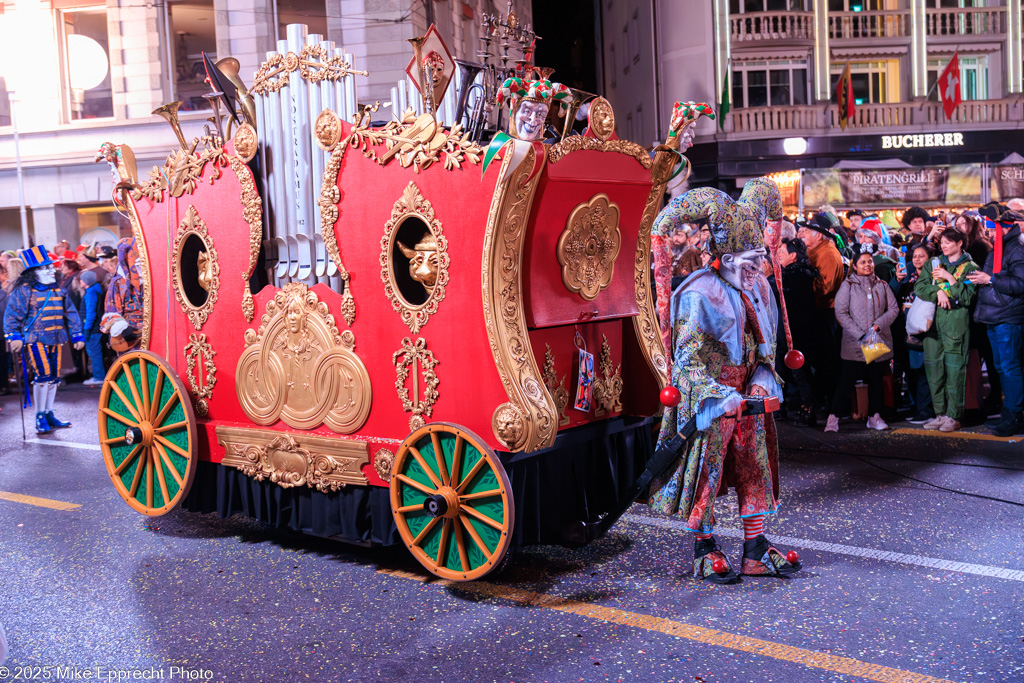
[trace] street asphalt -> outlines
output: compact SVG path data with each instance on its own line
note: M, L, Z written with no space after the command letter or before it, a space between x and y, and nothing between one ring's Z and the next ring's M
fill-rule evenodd
M505 571L465 585L432 579L402 548L363 548L275 531L250 520L180 512L145 519L121 501L108 478L97 444L96 406L99 390L74 385L58 393L57 416L73 420L74 427L23 442L16 396L0 398L0 617L10 649L0 680L346 681L684 681L689 682L914 681L1024 681L1024 442L975 434L949 436L923 432L905 422L882 434L845 421L838 434L781 426L782 509L765 526L780 548L798 550L805 569L791 579L747 579L735 586L711 585L691 579L692 539L675 519L662 518L638 504L607 536L577 550L543 545L516 550ZM732 494L719 500L719 542L738 564L742 542Z

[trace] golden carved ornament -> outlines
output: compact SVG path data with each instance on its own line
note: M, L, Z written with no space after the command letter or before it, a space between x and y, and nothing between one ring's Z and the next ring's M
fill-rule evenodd
M315 137L320 148L325 151L331 151L340 141L342 132L341 119L335 112L329 109L324 109L317 117L314 128Z
M118 158L123 160L115 165L121 181L114 188L115 205L119 205L130 224L138 256L136 263L142 285L143 297L143 325L138 349L149 350L152 330L153 308L153 292L149 266L148 251L145 235L142 229L141 222L134 202L128 200L128 196L133 194L137 184L133 175L135 171L134 154L127 145L121 145L118 149ZM127 164L123 161L126 157L132 161Z
M407 337L402 339L402 348L393 353L393 363L396 369L397 379L395 385L404 411L412 413L409 422L410 431L417 429L425 424L425 417L431 417L433 406L439 396L438 391L439 379L434 369L438 362L431 351L426 349L426 340L420 337L414 342ZM408 379L412 377L412 386L408 387Z
M446 170L461 169L463 163L468 162L475 165L480 163L484 150L472 140L461 124L456 124L447 130L433 116L426 114L417 116L411 108L403 113L400 121L392 121L380 129L370 128L369 123L361 121L353 127L347 144L360 149L363 155L383 166L396 157L403 168L411 167L417 173L428 168L436 162L442 162ZM375 148L385 144L387 149L382 152Z
M609 101L600 96L591 101L588 117L588 126L591 132L602 142L607 142L610 137L615 131L615 122L614 111Z
M650 169L653 163L647 150L642 146L636 143L624 140L613 140L603 141L599 139L580 135L572 135L553 145L548 150L548 162L556 163L572 152L583 150L592 150L604 152L615 152L633 157L646 169Z
M250 289L249 278L255 268L261 248L263 233L262 208L262 202L255 185L255 182L247 166L237 157L233 155L227 155L228 161L241 186L240 200L243 210L243 217L249 227L249 264L248 271L243 274L243 313L247 322L251 323L255 316L255 306L253 297Z
M621 364L612 371L613 365L609 343L606 336L602 334L602 348L599 366L602 372L602 377L595 378L593 385L593 395L596 406L595 416L600 417L609 412L622 412L621 394L623 389L623 381L621 375Z
M369 446L365 442L315 436L304 434L293 434L261 429L217 426L216 431L218 442L227 450L221 464L234 467L258 481L268 480L284 488L306 487L327 493L337 491L349 484L367 485L368 481L362 473L362 467L369 463Z
M221 147L208 147L198 154L194 152L200 141L197 137L188 149L176 149L169 154L162 168L154 166L149 173L146 181L134 187L131 191L132 198L138 201L145 197L155 202L163 202L165 192L176 198L194 193L206 165L212 162L214 170L208 181L211 186L221 175L221 169L229 165L228 156Z
M510 451L515 451L522 448L527 434L526 421L521 410L513 404L506 402L497 407L492 417L492 430L497 439Z
M352 74L366 76L370 75L367 71L351 69L351 64L339 56L330 55L328 51L319 45L309 45L302 48L298 54L291 52L274 55L260 66L255 74L250 93L261 95L278 91L289 83L291 73L298 71L301 78L311 83L318 83L324 80L336 81Z
M663 197L667 179L677 158L673 152L661 151L656 154L651 177L655 179L647 199L640 225L634 262L634 282L635 294L638 306L638 315L633 317L633 326L644 357L662 389L668 385L668 366L664 344L661 335L650 286L651 231Z
M326 305L300 281L285 285L267 305L258 332L251 329L245 331L246 348L239 359L236 371L236 384L239 402L246 415L256 424L271 425L279 419L295 429L313 429L325 423L333 431L344 434L355 432L365 423L371 407L372 389L365 366L354 351L355 337L349 329L339 335L334 318Z
M569 403L569 392L565 385L566 379L565 374L559 379L554 366L554 356L550 345L546 343L545 360L543 374L544 383L553 398L559 418L559 427L569 424L570 420L566 413L566 409Z
M619 227L620 209L604 193L596 195L587 202L579 204L572 210L556 246L557 259L562 268L562 280L566 288L588 301L595 299L601 290L610 285L614 272L614 266L621 247L621 233Z
M217 301L220 282L220 267L218 261L218 255L205 223L199 216L194 206L189 205L185 216L180 223L173 243L171 265L171 280L176 299L196 330L201 330ZM199 237L205 249L196 255L196 265L199 285L206 291L206 299L201 305L197 305L189 298L183 278L181 262L188 239L193 236Z
M318 203L321 209L321 233L327 252L337 268L344 285L343 291L342 314L349 327L354 323L356 312L355 300L351 290L350 276L342 261L334 230L339 214L340 191L336 184L341 163L349 146L350 136L344 143L335 146L325 169Z
M482 287L485 327L495 364L510 403L517 408L524 419L524 430L520 445L512 450L529 452L552 445L557 435L557 423L554 402L544 384L530 345L523 301L521 274L523 249L530 210L542 172L532 173L537 155L531 146L521 163L511 169L512 153L504 156L488 218L483 250Z
M254 158L258 150L258 137L255 129L250 123L242 123L236 130L233 136L234 150L243 162L247 163Z
M201 417L206 417L209 412L208 400L212 398L212 393L217 380L216 375L217 368L213 360L216 353L208 341L206 334L190 333L188 344L183 348L186 361L186 376L195 399L195 413ZM197 367L201 368L200 373L195 372Z
M388 449L380 449L374 455L373 462L374 468L380 478L385 482L390 483L392 474L393 465L395 458L395 453Z
M439 304L445 297L445 286L448 282L448 267L451 259L447 253L447 241L443 234L441 223L437 220L431 203L423 197L415 184L410 182L394 205L390 219L385 225L385 231L381 241L381 253L379 259L385 294L395 311L399 313L414 335L428 322L430 315L437 312ZM411 279L424 288L427 295L426 301L418 305L410 304L400 293L393 268L400 264L392 263L393 252L396 245L398 229L404 221L414 216L427 225L428 231L416 246L397 243L409 261L408 266Z

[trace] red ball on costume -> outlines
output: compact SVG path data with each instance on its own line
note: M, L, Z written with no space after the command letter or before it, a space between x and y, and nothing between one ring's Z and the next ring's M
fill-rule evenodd
M728 572L728 566L726 562L722 559L718 559L713 562L712 567L713 571L718 574L724 574Z
M786 560L791 564L795 564L799 562L799 554L795 551L790 550L786 555Z
M660 400L663 405L671 408L677 406L681 400L681 394L678 389L672 386L669 386L662 390L660 394Z
M784 358L785 365L792 370L800 369L804 364L805 360L804 355L799 351L794 349L787 352Z

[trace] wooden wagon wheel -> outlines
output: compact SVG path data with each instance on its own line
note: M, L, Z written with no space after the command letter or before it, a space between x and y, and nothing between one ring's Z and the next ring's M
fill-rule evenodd
M100 394L98 419L100 444L108 472L119 494L135 510L149 516L163 515L178 506L191 487L197 464L197 427L192 405L187 392L178 375L162 358L150 352L138 350L121 355L108 371Z
M503 467L494 451L474 433L455 424L435 422L421 427L408 436L398 451L393 462L390 489L393 515L401 537L414 556L428 571L442 578L461 581L478 579L500 565L509 547L515 516L510 484Z

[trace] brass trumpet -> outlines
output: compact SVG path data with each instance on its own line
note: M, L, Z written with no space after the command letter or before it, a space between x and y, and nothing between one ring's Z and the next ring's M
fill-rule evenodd
M562 140L570 134L577 114L581 106L585 103L598 96L589 92L578 90L574 88L570 88L572 97L572 101L568 108L562 134Z
M255 128L257 127L255 102L239 75L240 65L237 59L229 57L218 61L215 65L228 79L236 88L236 100L246 121Z
M188 152L189 148L182 131L178 117L178 110L182 105L182 101L175 101L161 106L152 111L152 114L158 115L164 118L171 126L179 142L182 151Z

